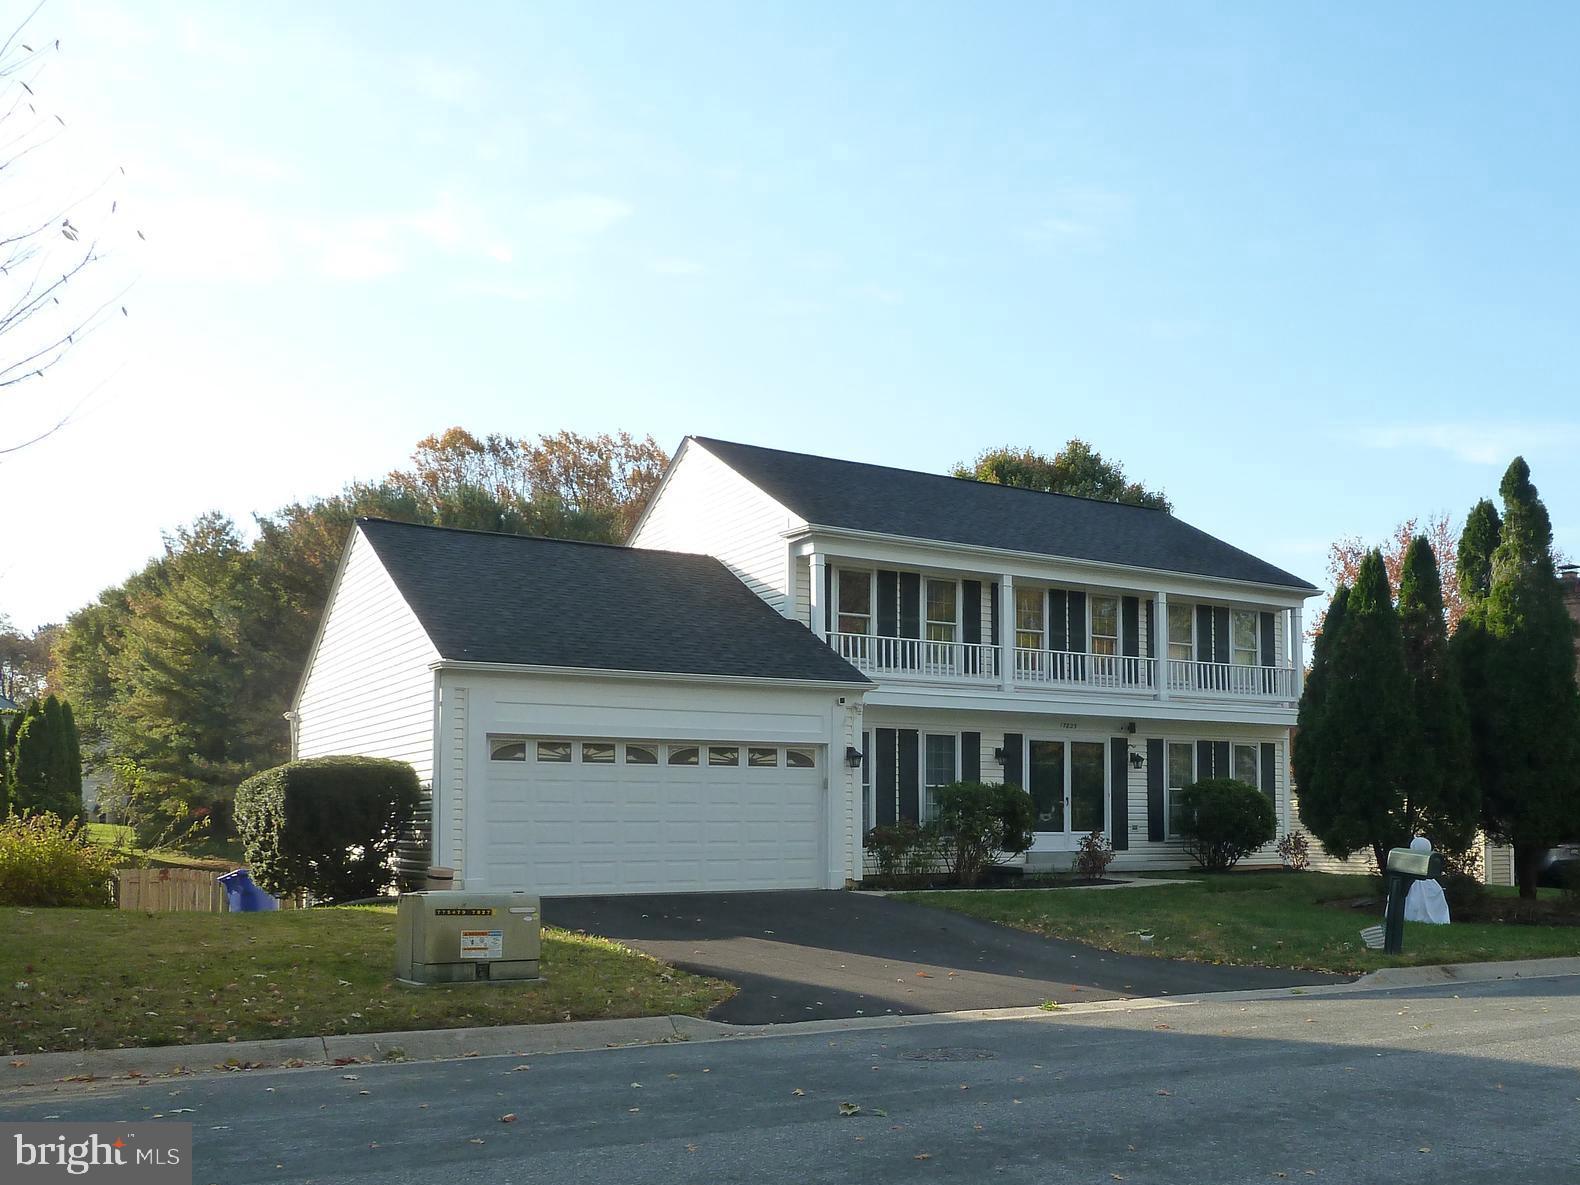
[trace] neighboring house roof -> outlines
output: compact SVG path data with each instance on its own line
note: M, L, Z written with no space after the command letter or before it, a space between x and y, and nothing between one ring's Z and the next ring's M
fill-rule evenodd
M1312 584L1204 532L1164 511L1075 496L1046 493L953 477L809 455L700 437L690 437L810 525L1182 573L1317 592Z
M0 695L0 712L17 712L21 711L20 706L14 701L3 695Z
M708 556L579 542L421 526L362 517L357 523L442 658L456 661L858 684L870 682L807 629L777 613L716 559Z

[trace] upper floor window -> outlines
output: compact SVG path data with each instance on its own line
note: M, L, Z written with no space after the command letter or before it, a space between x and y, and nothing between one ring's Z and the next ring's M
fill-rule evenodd
M1016 586L1015 591L1015 645L1022 649L1043 649L1046 597L1041 589Z
M1090 598L1091 612L1091 650L1094 654L1115 655L1119 653L1119 602L1117 597L1095 595Z
M1188 661L1194 659L1194 617L1193 608L1190 604L1171 602L1168 606L1168 657L1175 660Z
M1234 610L1231 615L1232 660L1235 665L1252 666L1258 665L1259 646L1258 641L1258 613L1251 610Z
M953 580L927 579L926 584L926 640L937 642L955 642L957 637L958 586Z
M839 633L854 634L869 634L871 630L871 594L872 576L870 572L839 569L837 583L838 612L837 629Z

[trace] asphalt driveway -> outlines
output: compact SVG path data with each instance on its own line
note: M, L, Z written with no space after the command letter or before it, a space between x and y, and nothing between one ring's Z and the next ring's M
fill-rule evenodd
M716 976L739 985L741 991L710 1015L729 1023L758 1024L890 1014L911 1014L1148 996L1347 982L1348 977L1320 973L1227 966L1116 954L1076 943L1046 938L955 913L868 894L837 890L548 899L543 908L545 923L613 938L688 970Z

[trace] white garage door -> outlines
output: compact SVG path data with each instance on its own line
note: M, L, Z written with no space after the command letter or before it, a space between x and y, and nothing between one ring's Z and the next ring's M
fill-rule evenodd
M813 888L823 885L823 773L815 747L700 742L684 744L615 739L598 741L490 737L485 845L486 881L491 888L520 888L547 895Z

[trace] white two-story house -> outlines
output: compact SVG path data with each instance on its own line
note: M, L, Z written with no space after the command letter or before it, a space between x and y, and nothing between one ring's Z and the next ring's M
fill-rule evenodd
M1300 689L1301 607L1313 586L1160 511L688 437L625 547L358 520L289 716L295 757L358 753L410 761L432 793L432 862L455 869L461 887L526 889L549 895L843 887L864 875L864 835L873 825L927 817L935 787L960 778L1012 782L1030 791L1038 814L1031 866L1065 863L1083 835L1099 830L1111 839L1120 869L1187 865L1178 836L1177 791L1203 776L1234 775L1266 792L1289 830L1288 745ZM1249 862L1276 861L1271 847Z
M934 787L963 778L1022 784L1037 804L1037 837L1028 864L1064 864L1084 834L1102 830L1118 853L1116 869L1186 865L1178 837L1177 792L1203 776L1233 776L1262 789L1276 805L1280 832L1292 828L1288 745L1301 688L1302 605L1316 587L1161 511L694 437L685 440L631 540L633 546L707 553L721 561L775 610L801 624L874 682L860 704L861 829L902 819L926 819ZM1277 862L1270 846L1259 861Z

